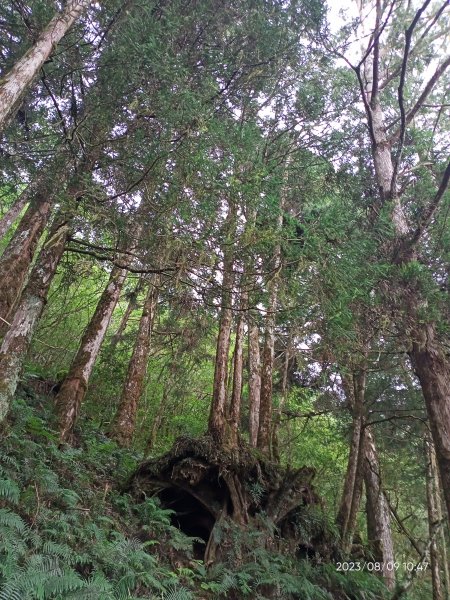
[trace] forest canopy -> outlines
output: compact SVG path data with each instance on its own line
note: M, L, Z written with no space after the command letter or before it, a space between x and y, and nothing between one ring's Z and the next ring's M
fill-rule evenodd
M450 314L449 137L450 8L447 1L348 0L341 11L333 0L172 0L12 0L0 6L0 599L232 598L449 600L450 436Z

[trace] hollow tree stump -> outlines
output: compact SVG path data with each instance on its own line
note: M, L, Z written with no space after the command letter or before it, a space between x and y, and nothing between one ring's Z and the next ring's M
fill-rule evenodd
M137 498L148 496L158 496L164 508L173 510L172 523L189 536L199 538L204 541L204 551L198 545L193 547L197 558L203 558L207 565L221 559L226 550L218 532L225 527L251 528L266 532L265 544L273 547L282 545L292 553L311 546L311 540L303 539L298 523L303 519L309 506L321 506L321 501L313 487L314 469L307 467L291 470L263 459L254 449L243 443L231 451L217 445L211 437L206 435L199 438L182 437L176 440L171 450L161 457L143 462L130 479L128 490ZM329 547L326 539L316 541L318 553Z

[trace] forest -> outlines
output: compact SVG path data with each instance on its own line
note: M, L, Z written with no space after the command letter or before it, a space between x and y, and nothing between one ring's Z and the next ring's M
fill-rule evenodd
M242 600L450 600L450 161L450 6L447 0L177 0L0 0L0 600Z

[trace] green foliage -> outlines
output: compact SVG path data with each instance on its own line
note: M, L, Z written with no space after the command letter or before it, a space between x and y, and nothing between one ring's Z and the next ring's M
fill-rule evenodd
M54 434L43 438L41 427L48 418L48 403L40 397L40 409L36 410L21 399L16 400L12 416L12 424L6 432L0 461L2 490L0 501L0 600L119 600L143 598L158 600L192 600L201 594L208 598L224 599L233 594L239 598L264 598L270 593L281 599L330 600L335 590L343 590L354 600L372 600L370 593L363 597L361 590L381 587L369 578L361 581L349 574L333 574L332 568L314 566L265 547L266 535L274 536L276 532L271 523L261 529L245 531L227 522L214 528L213 535L223 549L223 562L207 569L202 561L192 561L192 543L196 538L189 538L171 524L172 511L162 507L156 498L144 498L139 504L116 489L118 479L124 481L135 467L138 457L117 447L93 428L86 427L77 448L60 449L53 441ZM322 511L313 509L305 512L298 525L305 540L324 534L330 526ZM183 565L174 567L166 559L172 554L183 559ZM255 486L254 494L261 493Z
M126 477L136 464L131 455L119 450L108 440L88 431L82 442L83 449L60 450L51 439L42 438L40 431L42 417L22 401L18 400L13 414L14 424L5 437L0 462L2 477L0 485L0 600L51 600L90 598L121 600L140 597L150 591L159 596L162 592L173 594L179 576L150 549L158 546L162 539L169 547L173 538L173 546L189 555L192 541L170 525L170 512L160 508L157 502L150 499L135 507L128 496L111 491L113 485L111 477Z

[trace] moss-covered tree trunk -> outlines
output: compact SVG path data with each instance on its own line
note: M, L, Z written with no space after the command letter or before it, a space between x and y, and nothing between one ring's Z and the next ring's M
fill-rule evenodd
M225 223L225 242L223 252L223 273L220 316L219 321L219 328L216 349L213 389L213 395L208 424L208 432L220 443L228 441L229 433L229 428L226 418L227 396L227 383L228 365L233 312L232 307L232 292L234 284L234 252L233 245L236 228L236 206L230 202Z
M83 335L80 345L66 377L63 382L55 400L58 415L60 438L61 442L69 442L83 401L88 387L89 380L104 339L114 310L116 306L127 275L127 269L114 267L111 272L108 283L102 294L91 319Z
M365 456L364 477L367 503L366 512L367 519L368 539L375 562L381 564L384 581L389 589L393 589L395 585L394 551L391 527L390 510L383 488L380 465L374 438L370 428L366 427L365 432L366 441L365 446Z
M258 434L259 423L261 384L261 371L259 337L259 329L257 324L252 319L249 315L248 324L248 353L249 375L249 436L251 446L256 447Z
M359 371L350 377L343 375L342 378L347 399L352 415L352 425L349 455L341 500L336 520L341 536L343 551L345 555L350 552L356 527L357 516L361 499L364 476L365 443L364 414L364 403L366 375L364 371Z
M449 377L450 369L450 362L445 351L438 338L435 325L429 322L422 324L418 323L414 329L414 338L410 355L424 395L426 407L436 453L436 458L439 469L448 515L450 519L450 381Z
M134 435L138 405L143 392L145 378L151 347L151 337L157 306L159 281L155 280L149 284L147 293L132 354L117 411L112 426L112 434L121 446L129 446Z
M17 306L10 327L3 340L0 350L0 423L5 417L16 390L18 381L33 334L46 302L48 291L63 253L70 230L71 215L58 214L51 228L48 238L32 270L29 281L22 294L20 301Z
M0 219L0 240L4 237L9 230L12 225L16 222L20 214L31 199L34 194L34 188L30 185L25 189L23 190L15 201L11 206Z
M44 186L32 200L13 235L0 260L0 279L2 283L0 290L0 315L5 321L9 321L16 302L19 297L28 274L37 246L50 215L52 204L48 190ZM1 326L0 331L5 329ZM3 320L3 325L7 324Z
M235 339L234 361L233 372L233 382L229 413L229 420L233 445L237 444L240 421L242 396L243 380L244 339L245 327L245 321L244 312L247 306L248 301L246 291L241 292L240 310L237 321Z
M434 528L439 521L439 516L438 505L440 501L439 496L439 488L436 489L436 476L437 474L435 454L431 435L427 435L425 442L425 458L427 466L426 473L427 506L430 537L432 538L430 549L430 562L433 596L433 600L445 600L445 591L443 585L441 574L441 558L439 544L439 536L433 537Z

